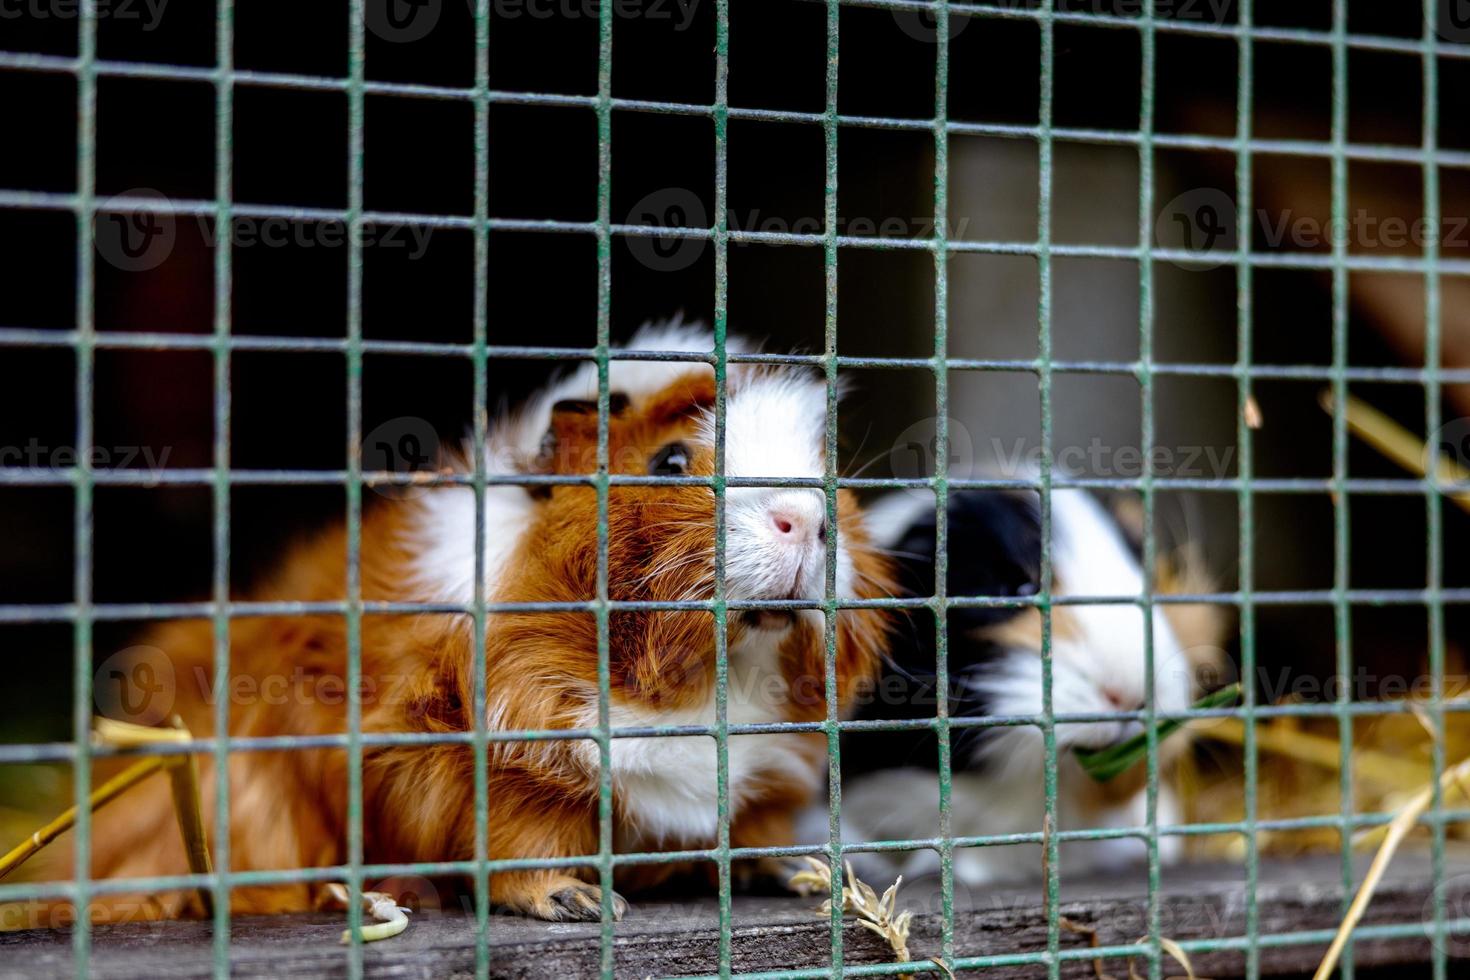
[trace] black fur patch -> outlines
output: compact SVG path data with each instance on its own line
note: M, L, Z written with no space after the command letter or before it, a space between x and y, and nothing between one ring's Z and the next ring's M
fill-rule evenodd
M946 587L949 596L1001 598L1036 594L1040 581L1040 516L1037 496L984 490L953 493L948 508ZM857 718L872 720L935 718L939 699L936 672L937 642L934 616L926 610L913 610L899 622L890 657L875 688L858 708ZM1000 650L975 634L1019 614L1014 608L955 608L948 616L949 710L953 716L982 714L984 708L962 682L965 676L994 661ZM842 769L849 775L896 766L937 767L937 734L912 730L845 740ZM928 512L912 523L894 545L900 587L913 596L933 596L937 579L937 529L934 513ZM952 742L957 748L974 741L980 730L956 732ZM968 768L970 752L956 751L951 760L956 770Z

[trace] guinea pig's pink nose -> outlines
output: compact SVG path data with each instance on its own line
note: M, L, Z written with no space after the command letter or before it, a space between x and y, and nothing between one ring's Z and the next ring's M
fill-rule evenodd
M825 541L826 533L825 509L820 500L809 502L805 501L785 500L773 503L768 512L769 519L779 541L794 544L806 543L812 540Z
M1120 711L1133 711L1142 710L1144 706L1143 698L1131 695L1116 685L1105 685L1101 691L1114 710Z

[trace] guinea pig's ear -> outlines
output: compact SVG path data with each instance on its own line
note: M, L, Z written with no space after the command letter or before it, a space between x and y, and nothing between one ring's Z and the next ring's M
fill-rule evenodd
M556 402L552 407L549 424L532 467L537 473L581 473L594 471L598 423L598 402L592 399L567 399ZM610 392L609 397L609 418L616 418L627 409L629 402L628 396L621 392Z
M714 407L715 400L715 383L712 375L701 373L690 373L656 393L643 409L645 415L654 425L665 426Z

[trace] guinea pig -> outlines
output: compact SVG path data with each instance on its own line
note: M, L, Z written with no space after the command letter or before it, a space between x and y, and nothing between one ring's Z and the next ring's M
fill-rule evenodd
M1039 716L1043 710L1040 610L1033 607L955 607L948 615L949 710L952 718ZM1040 727L1016 725L951 728L951 832L958 837L1035 833L1043 830L1045 751ZM1144 611L1134 604L1054 605L1052 615L1052 707L1057 716L1141 711L1145 701ZM843 836L849 843L938 837L937 735L918 731L849 737L843 745ZM1040 498L1034 493L976 491L951 494L947 512L947 594L953 596L1023 597L1038 594L1041 582ZM1053 596L1068 597L1138 595L1145 589L1139 550L1119 519L1085 489L1052 491ZM1144 765L1105 783L1094 782L1074 757L1073 749L1108 747L1143 730L1136 719L1057 723L1057 827L1062 831L1146 826ZM1225 618L1217 606L1156 604L1153 613L1154 704L1159 713L1186 710L1209 673L1221 669ZM938 701L934 617L919 610L902 625L883 675L857 713L867 719L934 718ZM932 501L895 493L869 509L876 540L897 556L899 587L916 595L935 594L936 521ZM1037 878L1043 871L1040 848L1035 844L968 847L955 851L956 879L970 885ZM1060 844L1061 866L1069 874L1121 867L1146 855L1142 839L1122 838ZM938 868L934 850L856 853L859 872L921 874ZM1181 815L1168 776L1186 740L1179 734L1160 744L1161 784L1157 810L1160 825L1177 824ZM1160 568L1159 591L1210 592L1210 585L1191 549L1183 548L1184 564ZM1179 837L1160 838L1161 857L1172 861L1179 852Z
M499 738L506 733L592 729L599 721L597 594L599 516L596 490L584 484L489 486L484 495L484 593L490 603L581 603L577 611L533 609L488 614L484 637L490 858L555 859L598 854L600 749L590 738ZM461 614L369 614L361 619L363 860L370 864L473 860L475 853L474 754L466 742L408 745L373 742L376 733L465 733L474 729L475 658L471 617ZM828 535L837 533L837 594L844 598L877 598L891 589L886 561L870 546L854 497L838 492L838 528L828 528L822 490L738 487L726 493L726 597L735 600L823 599ZM343 865L348 859L347 755L342 746L232 753L229 770L231 868L235 871ZM269 679L287 677L283 697L234 697L229 716L233 736L330 735L348 730L340 683L346 675L347 632L340 615L238 618L230 626L231 687L263 691ZM609 715L613 728L715 725L715 626L707 610L611 610L608 617ZM708 600L714 597L715 499L709 485L613 485L607 499L607 589L614 601ZM364 601L470 604L474 600L476 497L469 487L444 485L411 499L381 501L365 513L360 547ZM607 457L612 474L709 477L715 472L715 375L707 363L613 360ZM713 847L718 830L717 747L710 736L639 736L610 740L615 846L618 852ZM819 720L827 715L822 611L751 611L728 613L728 722L733 725ZM725 408L725 474L736 477L807 478L823 476L826 387L807 370L730 365ZM823 786L823 735L810 733L734 734L727 741L731 840L736 847L791 844L795 814ZM596 369L585 364L494 423L485 451L491 475L592 473L597 469ZM187 870L165 787L156 785L95 818L94 877L174 874ZM489 895L496 908L549 920L598 920L602 897L591 866L496 872ZM174 707L197 737L213 734L211 622L178 622L146 640L169 658L180 682ZM338 526L295 548L253 600L341 601L345 593L345 530ZM836 660L841 710L876 673L888 626L881 610L859 607L838 614ZM295 883L235 889L234 912L279 912L313 908L321 885ZM630 346L649 350L710 351L709 334L677 324L641 331ZM158 899L163 915L188 914L190 898L178 894ZM213 801L212 755L200 755L204 798ZM619 889L641 887L658 876L619 873ZM214 806L203 807L211 836Z

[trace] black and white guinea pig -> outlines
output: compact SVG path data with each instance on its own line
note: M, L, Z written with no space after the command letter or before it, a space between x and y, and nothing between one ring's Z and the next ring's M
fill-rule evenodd
M842 750L844 839L850 843L938 837L937 735L927 730L846 736ZM951 608L948 620L949 709L952 717L1036 716L1042 713L1041 615L1037 608ZM1054 605L1052 618L1053 710L1059 716L1139 711L1145 702L1145 612L1136 604ZM952 728L951 834L962 837L1040 832L1044 821L1043 732L1034 725ZM1041 538L1039 495L1029 492L970 491L953 494L948 507L947 593L954 596L1029 596L1040 588ZM1052 491L1053 596L1135 596L1145 590L1137 536L1124 528L1129 523L1084 489ZM1059 756L1057 822L1060 830L1145 826L1145 767L1141 765L1103 785L1091 779L1072 755L1073 748L1102 748L1140 732L1138 720L1124 719L1058 723L1056 737ZM1157 711L1183 711L1203 688L1214 689L1227 662L1221 649L1227 619L1219 606L1157 604L1153 609L1154 697ZM859 719L935 718L937 704L934 617L919 609L904 621L884 673L859 710ZM898 565L900 588L919 596L935 594L936 523L932 499L902 492L882 499L868 513L875 542L890 549ZM955 855L955 875L965 884L1033 879L1043 870L1038 844L961 848ZM1061 863L1069 875L1121 866L1146 856L1141 838L1062 843ZM1188 545L1158 570L1157 591L1196 594L1212 588ZM855 854L871 874L921 874L938 866L936 851ZM1182 817L1168 777L1187 739L1177 735L1161 745L1160 826L1176 824ZM1165 861L1178 857L1180 837L1159 840Z

